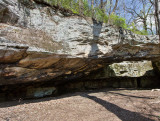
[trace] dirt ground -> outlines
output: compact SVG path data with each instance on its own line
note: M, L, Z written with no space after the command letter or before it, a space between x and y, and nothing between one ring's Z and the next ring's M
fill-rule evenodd
M160 90L142 90L110 89L104 89L102 90L91 91L83 92L78 92L57 97L49 97L41 99L23 100L8 102L0 103L0 121L160 121Z

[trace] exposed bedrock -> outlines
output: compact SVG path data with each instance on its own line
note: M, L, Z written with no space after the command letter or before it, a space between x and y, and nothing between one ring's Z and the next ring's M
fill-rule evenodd
M16 0L1 0L0 3L0 85L16 84L32 82L43 82L52 81L58 83L79 79L102 79L114 77L139 77L147 75L151 76L155 76L151 62L151 61L158 62L160 57L159 51L160 53L158 36L147 36L125 33L125 39L121 40L119 36L119 30L114 26L98 22L87 17L82 17L69 12L67 14L62 10L57 10L44 2L36 0L32 2L25 0L19 2ZM123 61L133 61L131 62L124 62L120 64L116 64ZM102 70L98 74L98 70ZM135 62L137 61L143 61L144 62ZM105 70L109 69L109 71Z

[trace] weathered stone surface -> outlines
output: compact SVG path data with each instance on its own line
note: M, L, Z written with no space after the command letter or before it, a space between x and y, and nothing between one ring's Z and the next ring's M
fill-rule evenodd
M153 70L152 62L150 61L123 61L125 62L111 64L106 66L106 67L100 69L95 71L96 72L93 72L89 75L88 75L87 79L91 79L89 78L96 79L103 79L107 78L124 77L141 77L145 76L150 77L148 76L154 77L155 75L154 71Z
M6 22L14 24L18 21L18 16L13 12L12 11L12 10L7 7L9 5L14 6L14 4L12 4L11 0L10 2L6 1L0 1L0 22L4 23L8 23Z
M20 45L16 46L18 45L8 44L0 44L0 63L12 63L17 62L22 59L27 55L26 52L26 51L28 48L28 46L22 46Z
M26 28L17 27L9 25L1 24L1 31L2 37L14 42L26 44L36 47L46 49L44 50L50 51L61 54L67 54L78 57L102 57L107 54L107 56L125 56L129 55L140 56L144 57L147 54L159 54L156 47L156 43L158 43L158 36L142 36L133 34L131 35L126 35L125 40L119 40L119 36L118 29L113 26L108 25L100 23L94 21L90 18L86 18L75 15L64 16L61 11L57 11L49 6L35 3L36 8L32 9L29 8L23 4L17 2L17 0L10 1L2 0L2 4L13 13L20 17L19 18L15 26L23 26ZM153 49L152 53L149 53L149 49ZM113 54L111 53L116 52ZM120 44L117 43L120 42ZM137 52L140 51L140 53Z
M109 65L110 69L112 69L113 70L116 77L135 77L150 76L154 76L152 62L150 61L140 61L136 62L132 61L133 62L128 62L116 63Z
M45 4L38 2L34 0L34 2L20 3L16 0L0 0L0 6L4 6L0 10L0 18L4 18L0 24L0 85L14 84L21 83L54 80L74 79L81 78L89 74L93 71L105 67L107 65L112 63L125 61L152 60L156 61L160 59L159 51L159 47L158 36L142 36L132 33L132 35L126 35L124 40L120 40L118 30L116 27L110 25L99 23L94 20L90 18L86 18L69 13L68 15L64 14L63 11L59 11ZM130 74L128 71L128 74L121 74L123 76L141 76L143 72L140 74ZM127 70L120 70L119 73L116 69L115 72L119 77L121 72ZM4 10L8 10L7 17ZM14 15L14 19L9 15ZM115 68L116 64L112 66Z

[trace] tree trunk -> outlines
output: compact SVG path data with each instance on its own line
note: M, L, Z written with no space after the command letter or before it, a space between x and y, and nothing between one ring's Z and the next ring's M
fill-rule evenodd
M100 0L100 8L103 9L103 0Z
M112 0L110 0L110 4L109 15L111 14L112 4Z
M91 0L91 4L92 12L92 17L94 17L94 0Z
M159 0L155 0L155 13L157 22L158 26L157 24L158 28L159 41L160 43L160 15L159 6L160 8L159 3L160 1Z
M79 14L81 14L82 16L83 10L83 1L81 0L77 1L79 2Z
M116 7L117 9L118 1L120 0L116 0L115 6L114 7L112 13L115 13Z
M154 15L155 22L156 34L157 36L158 34L158 26L156 25L158 25L156 17L156 15Z
M144 18L143 21L143 27L146 32L147 32L147 21L145 20L148 20Z
M150 15L150 27L151 29L150 30L153 36L153 28L152 19L152 15Z

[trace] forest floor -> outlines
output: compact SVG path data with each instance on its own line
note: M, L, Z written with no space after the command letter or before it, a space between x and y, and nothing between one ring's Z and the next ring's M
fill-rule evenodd
M24 100L6 102L0 103L0 121L122 121L160 121L160 90L143 90L121 89L104 89L102 90L90 91L82 92L78 92L70 94L66 94L61 96L55 97L48 97L40 99Z

